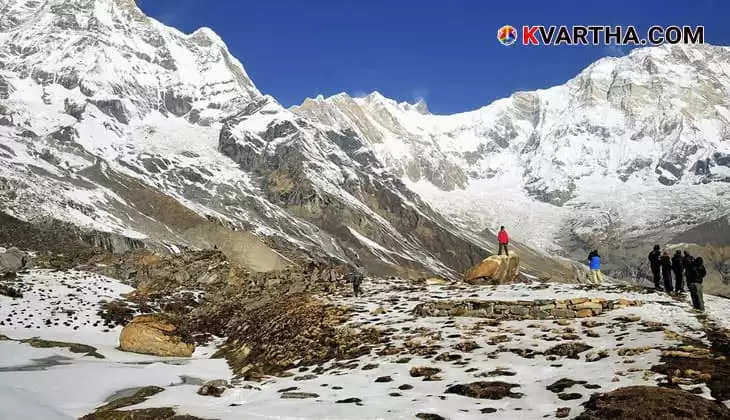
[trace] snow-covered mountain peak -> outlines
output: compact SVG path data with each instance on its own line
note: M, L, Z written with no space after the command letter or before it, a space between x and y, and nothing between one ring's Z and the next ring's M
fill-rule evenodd
M297 114L358 133L367 142L387 168L400 175L407 184L446 214L471 226L492 229L502 224L512 225L516 237L552 250L563 247L557 243L566 230L574 231L581 242L597 241L597 232L608 230L639 236L665 228L666 220L681 220L676 229L687 228L694 221L717 218L729 209L708 204L716 200L717 194L730 188L730 48L713 46L666 46L636 49L624 57L606 57L592 64L562 85L528 92L518 92L476 110L452 115L422 115L377 93L361 99L308 102L291 109ZM624 204L637 200L644 202L652 195L653 204L642 204L643 214L637 214ZM678 204L677 196L692 195L690 210Z
M0 22L0 55L5 69L23 77L27 75L43 85L58 83L68 89L79 88L83 100L104 101L105 111L116 114L121 124L146 115L156 109L166 115L184 117L192 122L209 125L233 113L261 95L238 60L231 55L222 40L210 29L202 28L189 35L145 17L132 0L57 0L46 2L26 2L12 0L3 9L5 18ZM13 85L12 76L8 74L9 83Z

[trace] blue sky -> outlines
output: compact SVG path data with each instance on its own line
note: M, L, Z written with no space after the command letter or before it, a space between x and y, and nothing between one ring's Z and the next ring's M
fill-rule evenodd
M509 24L519 28L524 25L636 25L642 37L649 25L705 25L705 42L730 46L730 2L715 0L676 1L522 1L502 2L484 1L340 0L209 1L191 0L137 0L138 4L148 15L188 33L202 26L209 26L224 39L232 52L241 61L259 89L274 96L286 107L321 93L327 96L343 91L357 96L377 89L386 96L401 100L425 99L432 112L442 114L474 109L519 90L531 90L564 83L592 62L604 56L624 54L626 50L615 46L505 47L496 41L496 31L502 25Z

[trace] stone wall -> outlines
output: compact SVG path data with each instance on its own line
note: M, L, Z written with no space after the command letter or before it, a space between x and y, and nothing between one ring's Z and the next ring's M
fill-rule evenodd
M610 300L602 298L594 298L580 297L582 298L537 300L529 301L498 301L476 300L442 301L427 302L417 305L413 312L417 316L425 317L430 316L442 317L451 316L459 316L485 318L505 320L581 318L594 316L613 309L642 305L644 302L626 299Z

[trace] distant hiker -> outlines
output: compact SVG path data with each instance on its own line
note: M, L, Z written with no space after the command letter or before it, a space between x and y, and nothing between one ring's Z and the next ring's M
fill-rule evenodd
M600 256L596 249L589 254L589 267L591 271L591 277L594 284L599 284L603 281L602 274L600 271L600 262L601 264Z
M673 291L672 272L672 262L668 252L665 251L662 255L660 259L660 265L664 284L664 288L667 293L671 293Z
M356 269L349 273L348 277L348 281L352 282L354 296L357 297L361 294L361 284L363 280L363 275L360 269Z
M687 285L689 285L689 275L688 270L692 268L694 263L694 258L690 255L688 251L685 250L684 253L683 261L683 265L685 272L685 277Z
M506 231L504 226L501 226L498 235L497 234L499 244L499 248L498 255L502 255L502 250L504 250L505 254L505 255L509 256L508 247L509 241L509 237Z
M683 258L680 250L677 250L672 258L672 269L674 274L675 280L675 292L680 293L684 293L683 276Z
M652 252L649 253L648 258L653 277L654 286L656 290L660 290L660 260L661 254L659 245L655 245Z
M703 287L702 283L706 274L706 270L703 264L703 259L699 256L688 269L687 274L688 274L687 281L693 306L695 310L704 311Z

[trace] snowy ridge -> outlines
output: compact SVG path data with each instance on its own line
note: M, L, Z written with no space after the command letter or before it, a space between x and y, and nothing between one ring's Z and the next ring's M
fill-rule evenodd
M327 98L321 96L290 108L297 114L359 134L388 170L395 172L414 191L453 220L476 231L497 229L500 224L510 225L513 236L545 250L570 253L577 246L605 246L607 238L611 247L624 240L659 240L730 212L726 197L730 190L730 100L730 48L705 45L641 48L622 58L604 58L594 63L564 85L531 92L519 92L477 110L453 115L434 115L414 110L376 93L360 99L343 93Z
M235 231L253 232L278 251L373 266L389 272L399 270L452 276L484 257L490 245L445 220L385 170L358 136L296 115L256 89L240 62L231 56L221 38L205 27L187 35L144 16L132 1L53 0L44 3L13 1L3 7L19 18L2 20L0 27L0 93L6 97L0 109L0 190L4 211L26 220L49 216L94 229L163 242L208 247ZM396 253L386 261L350 232L347 225ZM454 257L452 247L467 249Z

